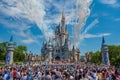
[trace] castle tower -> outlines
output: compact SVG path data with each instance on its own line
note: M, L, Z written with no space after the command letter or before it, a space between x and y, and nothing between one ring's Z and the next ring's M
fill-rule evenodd
M66 24L65 31L65 39L69 40L69 37L67 25Z
M42 58L41 56L42 61L45 61L47 57L47 46L48 44L45 40L42 45L41 52Z
M106 65L110 65L109 59L108 48L108 47L105 43L104 36L102 39L102 45L101 49L102 55L102 63Z
M52 53L53 49L51 40L49 38L48 46L48 50L49 54L48 52L49 57L47 58L49 58L49 62L52 63Z
M63 46L65 41L65 18L64 11L63 9L62 13L61 26L61 32L60 36L61 46Z
M75 46L73 44L72 53L72 61L75 61Z
M59 25L55 27L54 34L54 38L49 41L45 44L45 46L43 46L42 46L41 50L42 56L46 59L42 61L45 61L47 58L47 62L48 60L51 64L51 60L66 62L68 61L69 62L76 62L80 60L80 55L79 57L80 50L76 48L75 49L74 45L72 50L68 47L70 47L69 42L69 35L67 26L65 26L65 18L64 9L62 12L61 21ZM46 48L46 44L47 46Z
M55 40L59 39L60 29L60 23L55 29L55 39L54 37Z
M65 39L64 50L65 53L64 56L68 61L69 56L68 55L68 50L69 52L68 48L69 50L68 45L68 41L69 40Z
M62 13L61 26L62 26L61 29L62 33L66 32L65 31L65 18L64 11L63 9Z
M9 65L13 64L13 56L14 50L15 42L13 42L13 37L12 35L8 43L7 44L7 53L6 60L6 64Z
M80 49L78 49L80 48L76 49L76 52L77 62L81 61L80 60Z

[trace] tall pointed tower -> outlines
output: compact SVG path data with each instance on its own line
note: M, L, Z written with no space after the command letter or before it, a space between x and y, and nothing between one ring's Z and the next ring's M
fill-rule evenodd
M48 52L48 57L49 55L48 59L49 57L49 62L51 65L52 61L53 56L52 58L53 46L51 40L52 39L49 39L47 47L48 49L47 48Z
M65 19L64 8L62 12L62 13L61 26L61 31L60 38L60 42L61 46L63 46L65 41Z
M72 53L72 60L73 62L76 61L75 58L75 54L76 50L75 52L75 46L73 44Z
M62 13L61 26L62 26L61 29L62 33L65 33L65 19L64 8L62 12Z
M13 64L13 56L14 50L15 42L13 42L13 37L12 35L8 43L7 44L7 53L6 60L6 64L9 65Z
M105 43L104 37L102 37L102 46L101 44L102 48L101 46L102 58L102 63L106 65L110 65L109 59L108 48L108 47Z
M67 25L66 24L65 31L65 39L69 40L69 37Z

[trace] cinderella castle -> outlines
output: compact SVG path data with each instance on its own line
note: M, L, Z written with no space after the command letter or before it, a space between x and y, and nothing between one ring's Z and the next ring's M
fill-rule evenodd
M67 26L65 24L65 18L64 11L62 11L62 15L61 22L59 25L55 27L54 32L54 38L52 39L47 40L49 41L44 41L41 48L41 57L42 61L48 61L50 62L55 61L59 61L57 60L61 61L64 61L71 62L71 63L80 61L80 52L79 48L75 48L75 46L72 47L72 49L70 49L69 39L69 35Z

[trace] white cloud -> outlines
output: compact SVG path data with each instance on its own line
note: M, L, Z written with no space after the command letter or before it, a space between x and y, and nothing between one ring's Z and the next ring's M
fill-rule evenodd
M99 23L98 19L95 19L91 24L87 26L88 27L84 30L83 34L85 34L93 27L97 24Z
M33 35L29 30L30 26L29 26L26 24L21 22L20 24L18 20L18 22L15 22L7 20L0 18L0 24L4 25L5 27L9 29L8 31L10 35L18 36L16 37L19 39L16 39L23 43L28 44L30 44L38 42L37 37L35 39L35 35L34 37ZM19 37L21 38L18 38Z
M53 0L27 0L28 1L21 0L17 1L19 0L4 0L6 1L1 1L2 4L0 6L0 10L4 13L15 18L25 18L29 20L31 22L37 24L37 25L42 32L44 36L46 39L50 37L51 35L52 37L54 33L52 29L50 24L52 23L59 24L59 23L61 20L61 13L64 7L66 18L66 23L69 24L71 23L71 18L72 20L74 16L73 16L71 12L73 8L73 7L76 3L75 4L75 0L64 1L64 0L57 1ZM7 5L5 4L3 3L7 3ZM52 8L54 7L55 9ZM50 10L55 10L53 11Z
M92 2L92 0L77 0L76 5L76 13L74 14L76 18L76 24L74 26L73 37L74 35L74 45L77 46L79 45L81 38L82 37L77 35L81 35L81 31L85 24L87 19L90 14L91 10L90 11L90 6Z
M28 28L25 32L25 29L18 29L14 31L12 31L12 34L20 37L20 42L26 44L30 44L35 43L39 44L39 39L44 37L41 37L43 36L37 35L36 36L32 34L30 30Z
M117 2L117 0L99 0L101 3L106 4L116 4Z
M95 34L91 34L85 33L87 34L83 34L79 35L82 37L79 38L79 42L76 42L76 44L77 44L81 43L84 39L94 38L98 38L104 36L110 36L111 34L112 33L107 33ZM73 48L71 47L75 44L70 44L70 48ZM82 45L83 45L84 44L82 44Z
M80 44L84 39L93 38L98 38L104 36L110 36L111 34L112 33L107 33L95 34L91 34L85 33L87 34L83 34L79 35L82 37L79 37L79 41L76 42L76 44ZM70 44L73 45L75 44Z
M44 37L43 35L37 35L39 36L35 36L40 39Z
M115 18L114 21L120 21L120 18Z
M8 28L13 28L11 29L18 27L18 24L11 22L2 18L0 18L0 24L1 24Z
M0 3L4 2L8 4L9 5L1 4L0 7L1 12L2 12L14 18L20 19L22 18L27 19L31 23L35 23L39 28L41 30L45 38L47 39L54 34L53 31L52 27L50 24L52 23L59 24L59 23L61 20L61 13L64 7L66 18L66 23L68 24L72 24L74 29L74 33L73 38L75 42L74 44L77 45L79 45L80 41L86 37L78 37L78 35L82 36L81 31L82 29L85 24L87 19L90 14L90 6L92 2L92 0L77 0L77 3L76 0L57 0L23 0L4 0ZM9 22L3 21L1 21L5 19L0 19L0 22L4 23L2 24L10 25L10 26L15 28L17 32L13 31L14 34L22 37L23 38L22 42L27 43L27 44L34 43L38 42L38 38L42 38L43 36L34 36L30 31L24 32L24 30L26 30L30 28L29 24L28 26L24 21L22 23L18 24L13 23L9 24ZM88 36L87 31L89 30L98 23L99 23L98 19L95 19L86 29L84 32L84 35ZM31 36L33 37L28 37ZM76 5L76 9L75 7ZM77 21L78 19L78 23ZM76 23L78 24L75 24Z
M29 39L27 36L29 36L29 34L33 35L31 33L27 34L24 31L30 28L30 27L27 22L26 24L24 21L22 21L22 19L26 19L31 22L28 23L33 23L37 24L37 25L42 32L45 38L50 38L48 37L53 36L53 31L50 24L53 23L59 24L59 23L61 20L61 13L64 7L65 9L66 20L67 22L65 23L70 23L70 22L73 17L72 15L71 17L71 12L70 14L72 8L69 8L72 6L69 4L75 5L75 3L72 3L76 0L65 1L65 5L64 3L63 5L64 1L61 1L57 2L59 1L47 0L46 1L40 0L26 0L28 1L21 0L17 1L19 0L5 0L4 2L4 0L0 2L0 8L1 12L13 18L16 18L17 19L16 22L12 22L11 20L11 22L5 19L0 19L0 23L5 25L7 27L13 29L15 29L12 33L18 36L23 37L27 39L25 40ZM49 13L47 10L47 9L49 10L53 5L55 9L56 10L54 11L58 13L53 14L54 12L50 11ZM30 43L31 42L32 42L35 41L30 39ZM21 22L17 21L19 18L21 21ZM36 38L40 38L42 37L38 37ZM22 41L25 42L27 41ZM50 13L51 12L53 13Z
M36 41L34 39L30 38L22 40L21 41L26 44L36 43Z
M119 8L120 7L120 3L118 3L118 0L98 0L103 4L107 4L114 8Z
M83 36L83 40L85 38L95 38L105 36L110 36L112 34L110 33L102 33L100 34L95 34L97 35L91 34L86 34Z
M51 26L49 26L45 23L44 18L46 14L45 10L44 1L42 0L26 0L28 1L21 0L17 1L19 0L11 0L13 1L9 0L4 0L6 1L2 1L3 3L1 7L0 8L1 11L5 13L8 13L6 14L13 17L22 18L20 17L28 19L29 21L36 24L42 32L44 35L46 39L47 37L53 35L51 30L50 27ZM9 4L7 5L3 4L5 3Z
M72 7L76 5L75 0L68 0L70 1L64 0L58 0L60 1L56 0L45 0L44 4L45 2L46 12L47 10L46 15L46 22L48 23L52 23L59 24L60 21L61 23L61 18L62 10L64 9L66 20L66 24L71 24L71 20L74 19L73 13L75 12L75 8Z
M98 14L97 13L93 13L95 14L91 15L91 17L98 17Z
M31 37L32 38L28 37L32 35L33 37L33 35L29 30L30 26L26 25L28 24L22 23L17 23L20 21L16 22L11 21L13 22L0 18L0 24L4 25L5 27L9 29L8 31L10 35L13 35L21 38L16 39L23 43L29 44L27 43L29 43L30 44L34 42L38 42L36 41L38 40ZM26 31L25 32L25 30L26 30ZM28 39L28 42L27 41Z

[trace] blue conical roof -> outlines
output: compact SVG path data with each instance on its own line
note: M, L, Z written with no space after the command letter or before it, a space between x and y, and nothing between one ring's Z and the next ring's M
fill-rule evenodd
M104 35L102 38L102 44L106 43L105 42Z
M73 51L75 51L75 48L73 44L72 52Z
M13 37L12 34L9 41L12 42L13 42Z

